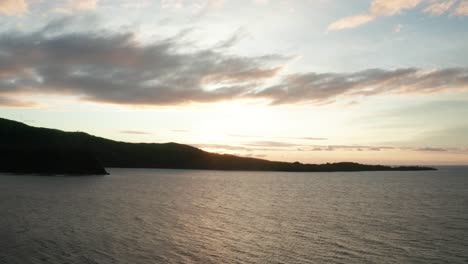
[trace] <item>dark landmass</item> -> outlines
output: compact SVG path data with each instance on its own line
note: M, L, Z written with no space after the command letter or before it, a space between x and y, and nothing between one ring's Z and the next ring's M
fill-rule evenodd
M434 168L414 166L404 166L396 167L377 165L367 165L349 162L318 164L308 164L270 161L266 160L223 154L210 153L188 145L173 143L130 143L115 141L90 135L82 132L68 132L52 129L32 127L19 122L0 118L0 152L2 156L0 163L5 163L4 155L8 157L9 153L20 153L22 149L39 149L30 152L31 156L25 165L34 164L34 155L42 156L41 151L48 149L45 153L56 153L50 150L59 148L61 153L67 153L60 159L55 159L55 154L48 154L50 158L44 157L37 157L38 160L45 159L55 160L63 164L56 167L64 169L70 164L70 173L79 169L78 163L83 162L87 163L84 168L92 168L95 164L94 159L105 167L134 168L155 168L223 170L272 171L309 172L378 171L394 171L435 170ZM7 161L18 164L16 168L20 170L23 157L19 154L15 154ZM23 170L33 172L35 166L31 165L33 169L23 168ZM0 170L9 167L4 164L0 164ZM73 161L65 162L65 160L72 159ZM16 157L21 160L13 161Z
M0 148L0 172L4 172L22 174L30 174L61 175L107 175L108 173L92 153L86 150L80 149L72 149L60 147L38 147L34 146L30 147L22 146L17 147L4 147Z

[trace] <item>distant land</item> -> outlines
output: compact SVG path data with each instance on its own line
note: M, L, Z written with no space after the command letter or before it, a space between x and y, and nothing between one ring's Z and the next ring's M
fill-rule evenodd
M304 164L297 162L281 162L223 154L210 153L188 145L173 143L133 143L121 142L98 137L81 132L69 132L53 129L33 127L16 121L0 118L0 172L17 173L62 174L106 174L104 167L131 168L156 168L179 169L259 171L312 172L340 172L363 171L409 171L434 170L435 168L415 166L399 166L367 165L349 162L318 164Z

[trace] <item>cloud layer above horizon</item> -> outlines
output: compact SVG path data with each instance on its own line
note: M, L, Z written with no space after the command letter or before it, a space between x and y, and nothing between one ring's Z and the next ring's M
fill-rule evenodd
M19 98L23 95L36 95L45 94L73 96L86 101L128 105L143 105L154 106L217 102L229 100L260 99L275 105L301 103L322 104L332 102L343 97L351 98L385 94L423 94L447 91L465 91L468 87L468 68L421 69L417 68L371 69L347 73L292 72L284 70L294 57L281 54L267 54L260 56L242 56L230 54L229 48L237 42L239 31L227 40L220 40L214 47L198 48L184 39L188 33L184 31L176 36L148 41L141 41L136 33L100 30L90 31L69 30L74 21L68 18L55 21L36 31L23 33L10 31L0 33L0 104L7 106L27 106L35 103L22 102Z

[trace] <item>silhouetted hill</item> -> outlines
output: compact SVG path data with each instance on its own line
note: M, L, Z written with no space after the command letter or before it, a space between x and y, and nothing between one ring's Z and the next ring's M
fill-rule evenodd
M58 147L48 147L22 146L20 147L0 147L0 154L1 159L0 164L0 172L17 173L29 173L53 175L59 174L74 175L104 175L108 174L93 154L86 150L82 149L74 149Z
M81 132L68 132L52 129L32 127L19 122L0 118L0 147L3 153L16 149L27 148L58 148L72 150L80 149L92 154L104 167L139 168L162 168L185 169L230 170L277 171L329 172L334 171L379 171L402 170L433 170L432 168L422 167L395 167L376 165L366 165L348 162L327 164L307 164L269 161L260 159L241 157L230 155L210 153L191 146L174 143L132 143L120 142L94 136Z

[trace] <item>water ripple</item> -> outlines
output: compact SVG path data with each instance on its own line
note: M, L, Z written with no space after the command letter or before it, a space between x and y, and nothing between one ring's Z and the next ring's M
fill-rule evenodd
M34 263L279 263L291 264L298 263L468 263L468 209L468 170L443 169L436 172L320 173L279 173L112 169L108 177L41 177L0 175L0 264Z

